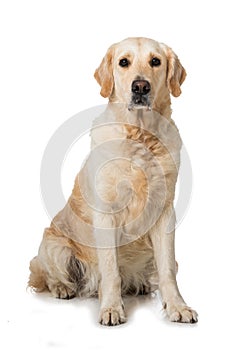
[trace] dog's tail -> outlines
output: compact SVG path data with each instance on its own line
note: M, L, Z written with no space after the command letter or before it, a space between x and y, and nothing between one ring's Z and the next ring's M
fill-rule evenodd
M33 290L37 292L41 292L47 289L46 281L45 277L45 273L40 265L40 263L37 256L31 260L29 270L30 268L31 273L29 277L28 286L29 287L33 289Z

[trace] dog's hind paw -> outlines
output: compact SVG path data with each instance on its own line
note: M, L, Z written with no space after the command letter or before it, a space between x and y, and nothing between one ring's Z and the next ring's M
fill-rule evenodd
M66 286L62 283L58 283L58 284L50 286L49 287L50 290L52 295L56 298L63 299L71 299L75 297L76 295L75 291Z

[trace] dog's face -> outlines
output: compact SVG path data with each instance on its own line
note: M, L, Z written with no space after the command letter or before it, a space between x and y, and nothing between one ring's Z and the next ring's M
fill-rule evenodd
M180 95L181 91L180 87L186 77L186 73L175 53L167 46L150 39L142 38L129 38L119 43L112 45L108 50L99 67L95 73L95 77L101 86L101 95L104 97L109 97L111 102L126 103L129 109L141 108L145 108L149 109L157 103L157 97L159 96L171 94L176 97Z

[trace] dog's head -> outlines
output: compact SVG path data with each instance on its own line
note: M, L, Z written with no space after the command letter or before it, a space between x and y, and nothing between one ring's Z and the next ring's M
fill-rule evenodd
M170 93L176 97L180 95L181 91L180 87L186 77L186 73L177 56L168 46L150 39L142 38L130 38L111 46L108 50L99 67L95 72L95 77L101 87L101 95L109 98L111 102L127 103L129 109L142 108L152 108L160 102L159 99L165 99Z

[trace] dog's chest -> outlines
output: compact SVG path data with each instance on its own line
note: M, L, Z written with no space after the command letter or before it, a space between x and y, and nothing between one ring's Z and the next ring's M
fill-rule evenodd
M124 224L124 229L122 233L126 236L130 232L142 233L148 230L156 220L165 204L168 199L172 200L174 196L175 181L177 176L179 161L179 154L181 142L177 129L163 117L153 113L148 118L148 124L142 119L131 120L128 124L126 120L101 123L91 131L92 141L92 150L85 166L87 171L83 171L85 185L85 192L90 193L89 196L94 206L103 212L104 211L112 214L115 224L122 227Z

